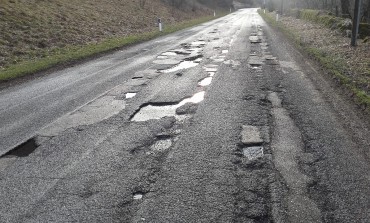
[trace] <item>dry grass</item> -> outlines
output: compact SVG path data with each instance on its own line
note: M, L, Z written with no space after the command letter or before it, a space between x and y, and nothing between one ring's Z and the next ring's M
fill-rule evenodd
M289 29L294 30L299 35L301 42L304 46L319 49L322 54L327 54L335 61L337 61L343 65L343 69L342 74L349 78L359 88L369 94L370 92L370 43L365 43L361 40L358 40L358 47L350 47L350 38L345 37L337 30L331 30L322 25L310 23L306 21L289 17L283 17L281 20L284 25Z
M160 0L153 0L147 1L145 7L141 8L139 4L139 0L55 0L51 1L43 0L0 0L0 73L16 65L48 57L75 47L100 43L109 39L128 37L150 32L156 29L155 24L157 17L161 17L166 25L175 24L179 22L203 16L211 13L203 9L198 9L196 12L176 10L164 5Z
M296 42L298 46L319 61L328 72L344 86L353 93L355 101L357 102L369 110L370 108L370 44L361 40L358 40L358 47L350 47L350 38L345 37L340 30L333 30L329 28L322 23L317 23L292 17L281 17L278 23L274 19L276 14L272 13L261 14L265 19L265 20L282 30L288 36Z

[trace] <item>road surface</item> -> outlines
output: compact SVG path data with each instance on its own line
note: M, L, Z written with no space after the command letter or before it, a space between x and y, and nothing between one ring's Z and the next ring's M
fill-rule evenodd
M370 222L370 171L369 154L370 142L369 119L356 110L314 63L295 50L290 42L264 22L254 9L244 9L210 22L116 52L88 62L58 71L18 85L1 89L0 97L0 222L295 222Z

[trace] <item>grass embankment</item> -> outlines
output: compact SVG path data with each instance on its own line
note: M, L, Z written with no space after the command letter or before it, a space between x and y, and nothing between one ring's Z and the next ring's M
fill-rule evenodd
M303 10L290 13L295 17L283 17L277 22L275 19L275 13L264 13L260 10L259 12L266 22L279 29L289 38L294 42L296 46L305 52L320 63L325 70L347 90L353 95L355 102L370 112L370 60L369 43L360 39L356 48L349 46L350 38L343 36L348 31L346 27L346 20L326 14L321 14L317 11L311 10ZM366 41L367 37L366 28L361 30Z
M183 22L173 25L167 26L162 32L156 31L141 33L143 34L130 35L126 37L121 37L107 39L100 42L79 46L71 46L60 48L55 48L50 52L46 53L44 57L31 60L27 60L14 64L10 65L6 68L0 71L0 81L12 79L45 70L54 66L57 65L80 60L101 53L111 51L115 49L149 40L154 38L172 33L177 31L183 29L214 19L213 15Z
M39 2L16 0L0 0L0 27L4 35L0 35L0 81L7 80L39 72L60 64L66 64L129 45L145 41L205 22L214 19L210 10L199 8L195 10L184 9L180 10L169 7L158 0L147 1L145 6L141 7L138 0L66 0L44 1ZM157 17L162 17L165 27L164 32L159 32L155 25Z

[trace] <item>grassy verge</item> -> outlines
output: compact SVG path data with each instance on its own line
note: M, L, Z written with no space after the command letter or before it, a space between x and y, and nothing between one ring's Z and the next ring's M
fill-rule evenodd
M351 70L348 66L344 60L337 56L334 56L324 50L323 49L308 45L301 40L300 34L284 25L284 23L276 21L273 15L268 13L263 13L260 9L259 13L264 20L268 23L282 31L285 35L295 43L295 46L305 52L321 64L323 68L347 90L351 92L354 96L354 99L356 103L362 106L370 113L370 95L362 89L359 85L358 81L354 80L349 76L345 75L346 71Z
M46 53L45 57L33 60L26 60L10 66L0 71L0 81L8 80L27 75L33 74L37 72L43 71L57 65L66 64L93 56L97 54L107 52L126 46L146 41L190 27L215 19L213 16L209 16L178 23L178 24L165 27L164 32L155 31L119 38L111 38L98 43L90 44L79 46L70 46L54 49L50 52ZM221 13L217 18L224 16L228 13Z

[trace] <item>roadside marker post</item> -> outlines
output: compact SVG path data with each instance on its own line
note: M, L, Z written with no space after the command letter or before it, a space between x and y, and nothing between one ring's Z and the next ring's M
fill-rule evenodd
M279 14L277 12L276 17L276 21L279 21Z
M216 17L216 12L214 10L214 17Z
M159 31L162 32L162 25L161 18L158 18L158 23Z

